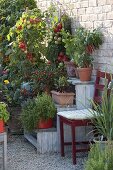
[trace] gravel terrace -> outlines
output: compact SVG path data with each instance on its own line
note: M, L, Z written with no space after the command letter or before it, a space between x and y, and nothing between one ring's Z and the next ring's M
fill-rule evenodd
M66 157L62 158L59 153L49 154L37 154L36 148L31 145L28 141L24 139L23 135L17 135L19 136L13 135L14 136L9 135L8 138L8 170L84 170L84 163L87 157L87 155L86 153L77 155L77 165L73 165L72 163L71 152L70 153L66 153ZM2 145L0 145L0 170L2 170Z

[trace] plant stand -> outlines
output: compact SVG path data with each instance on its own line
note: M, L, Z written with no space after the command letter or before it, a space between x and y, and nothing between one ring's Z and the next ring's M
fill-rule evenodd
M58 148L57 150L57 129L55 128L52 128L48 129L41 129L37 130L32 133L30 133L24 132L24 137L37 148L37 152L42 154L50 152L57 152Z

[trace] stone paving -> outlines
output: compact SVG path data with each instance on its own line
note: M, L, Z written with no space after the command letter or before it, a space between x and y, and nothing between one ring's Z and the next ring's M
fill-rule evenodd
M17 136L12 135L14 136L9 135L8 138L8 170L84 170L84 163L87 157L87 154L78 154L77 157L77 165L73 165L72 163L71 152L70 153L66 153L66 156L63 158L62 159L59 153L49 154L41 154L37 153L36 149L30 143L24 139L23 135ZM0 146L0 170L2 170L2 143Z

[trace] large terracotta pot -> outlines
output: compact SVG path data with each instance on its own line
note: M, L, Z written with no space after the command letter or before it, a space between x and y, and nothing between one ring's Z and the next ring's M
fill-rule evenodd
M38 129L43 129L52 128L53 126L53 119L49 118L51 119L43 120L43 119L38 122Z
M93 67L88 67L90 68L80 68L76 69L78 70L79 77L81 81L90 81L91 80L92 68Z
M71 92L70 93L64 92L66 93L55 92L57 91L51 91L53 100L55 103L62 105L72 105L74 100L74 96L75 94Z
M65 61L64 63L66 67L68 77L78 77L78 72L77 71L76 64L73 62L72 61L68 62Z
M2 120L0 120L0 133L3 133L4 131L4 121Z

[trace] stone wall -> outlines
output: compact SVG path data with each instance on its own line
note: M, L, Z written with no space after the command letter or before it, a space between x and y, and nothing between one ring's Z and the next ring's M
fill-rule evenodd
M104 43L100 48L100 49L95 52L94 55L94 65L95 69L99 69L104 70L111 72L113 72L113 0L58 0L37 0L37 3L39 7L43 10L45 10L50 4L52 2L61 6L61 9L65 9L68 14L72 17L72 29L74 33L75 28L79 26L83 26L89 29L100 27L102 31L104 34Z

